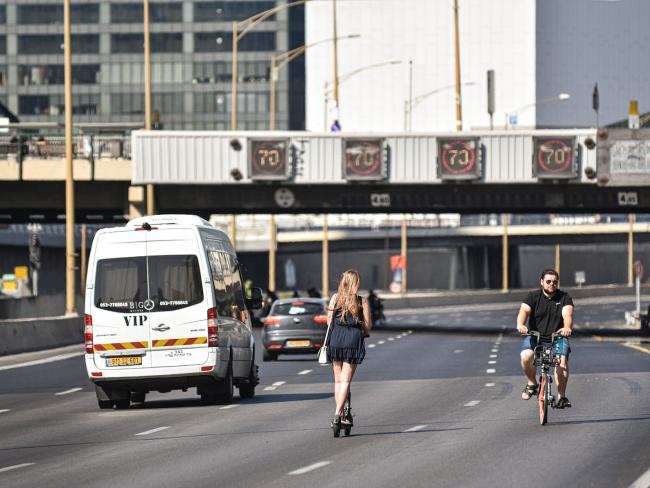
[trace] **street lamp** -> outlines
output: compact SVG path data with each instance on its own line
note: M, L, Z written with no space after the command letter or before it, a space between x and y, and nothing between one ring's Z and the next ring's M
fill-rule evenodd
M276 130L276 92L277 74L280 69L299 56L303 54L309 48L328 42L332 42L335 38L329 38L294 48L278 55L272 55L270 73L270 130ZM352 39L362 37L358 34L355 34L346 36L340 37L338 39Z
M404 105L404 130L412 130L412 109L427 98L443 91L451 89L457 86L453 84L442 87L433 90L420 95L416 97L411 99L405 100ZM476 83L472 81L470 82L461 83L461 86L472 86Z
M518 116L519 113L531 107L553 102L558 101L564 101L570 99L570 94L566 93L561 93L557 95L552 97L551 97L527 104L518 108L518 109L507 111L505 114L505 129L508 129L510 125L509 120L510 115Z
M232 46L232 59L231 94L232 98L231 107L231 130L237 130L237 100L238 42L251 30L256 26L279 11L298 5L304 4L312 0L296 0L289 3L278 5L265 11L261 12L241 21L233 21Z
M389 65L401 64L402 60L391 60L393 61L388 61L365 66L347 73L341 76L333 82L326 81L324 87L324 99L325 103L324 120L324 130L327 131L327 110L329 95L333 90L335 88L356 75L362 72L373 69Z

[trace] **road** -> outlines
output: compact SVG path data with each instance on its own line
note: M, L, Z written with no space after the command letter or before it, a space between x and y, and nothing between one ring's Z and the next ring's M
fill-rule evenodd
M540 486L606 487L650 486L650 346L632 338L616 339L581 334L573 339L572 372L568 393L574 408L550 411L550 424L538 425L537 404L519 399L524 380L518 366L520 338L511 334L515 311L489 306L391 312L387 320L396 330L375 330L368 342L368 354L353 383L354 429L350 438L333 439L329 424L333 409L331 368L318 366L313 357L283 357L273 364L259 361L261 382L254 399L241 402L237 395L232 405L203 406L192 391L148 395L146 403L124 411L100 411L86 376L80 345L52 352L0 358L0 487L70 486L113 487L121 486L366 487L491 487ZM606 311L621 306L614 301L588 307L594 321L609 320ZM64 358L53 362L14 367L26 362L46 359L54 354ZM432 322L438 327L436 334L425 330ZM476 334L477 320L487 329Z

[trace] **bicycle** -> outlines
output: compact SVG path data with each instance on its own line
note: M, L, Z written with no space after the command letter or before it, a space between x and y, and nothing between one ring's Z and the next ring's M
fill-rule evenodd
M552 334L550 343L542 341L540 332L534 331L529 331L526 335L532 336L537 338L537 344L534 350L534 365L541 368L541 372L539 378L538 396L540 425L545 425L548 420L548 407L555 408L555 397L552 392L553 374L551 374L551 368L555 368L560 362L561 354L556 349L556 338L560 336L559 331Z

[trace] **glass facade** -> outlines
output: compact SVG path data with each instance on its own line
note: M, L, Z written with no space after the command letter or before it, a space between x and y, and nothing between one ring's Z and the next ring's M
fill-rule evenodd
M278 0L262 1L240 0L209 1L201 0L150 0L152 109L158 113L163 129L225 130L230 128L232 57L232 20L242 20L286 2ZM144 48L142 0L83 0L72 4L72 54L73 112L76 120L101 123L144 122ZM24 122L62 122L64 113L63 12L62 2L29 0L0 0L0 100ZM302 6L288 9L281 9L245 35L239 42L238 87L239 130L268 129L271 54L279 54L304 43L304 26L296 26L300 39L289 33L290 11L304 10ZM289 127L289 116L291 74L289 69L282 69L277 84L277 128L304 129L304 113L300 126ZM304 58L299 58L289 66L304 64Z

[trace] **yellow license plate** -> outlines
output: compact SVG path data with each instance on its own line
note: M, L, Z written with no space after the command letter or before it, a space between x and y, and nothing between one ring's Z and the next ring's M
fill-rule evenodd
M106 359L107 366L127 366L142 365L142 357L138 356L124 356L122 357L111 357Z
M289 340L291 341L287 341L287 347L307 347L311 346L311 342L308 340Z

